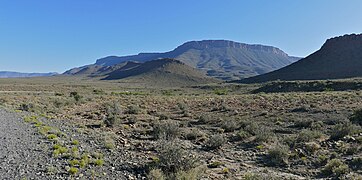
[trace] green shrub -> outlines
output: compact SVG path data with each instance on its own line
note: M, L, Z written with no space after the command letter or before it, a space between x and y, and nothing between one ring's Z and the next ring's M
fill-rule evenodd
M163 90L161 91L162 95L167 96L172 96L173 94L172 90Z
M130 105L132 106L128 106L127 113L130 114L139 114L141 111L140 107L135 105Z
M295 121L293 127L298 128L308 128L312 126L313 122L313 120L307 119L299 119Z
M161 169L153 169L148 173L147 178L147 179L152 180L164 180L166 179L164 174L163 173Z
M72 167L75 166L79 165L80 164L79 160L75 159L71 160L70 159L69 163Z
M78 173L79 169L78 171L78 168L72 167L68 170L69 174L74 175L77 173Z
M304 144L306 150L310 153L314 153L318 151L321 147L318 143L314 142L308 142Z
M113 127L120 124L120 116L122 112L120 105L117 103L116 102L106 105L107 107L107 115L104 121L104 124L109 127Z
M319 155L316 161L318 162L316 162L319 166L323 165L326 165L328 161L328 157L325 155Z
M289 148L287 146L279 144L271 148L268 152L267 158L269 161L271 165L278 166L283 166L287 164L288 163L289 153Z
M59 150L60 154L63 154L68 152L69 151L67 147L61 147L57 150Z
M157 139L162 139L171 140L175 139L179 136L180 132L179 124L175 121L161 121L163 122L158 122L153 125L153 134L156 140Z
M76 102L79 102L83 97L81 95L80 96L78 92L70 92L70 97L73 97Z
M63 146L59 144L55 144L54 146L53 144L53 148L54 150L59 149Z
M57 169L56 167L52 166L48 166L46 171L48 175L52 175L56 174L58 170Z
M187 104L183 103L178 103L177 106L180 110L180 111L184 112L188 110L188 108Z
M31 103L27 104L21 104L18 109L18 110L30 112L33 111L34 107L35 106Z
M357 170L362 170L362 157L353 157L352 161L350 163L352 169Z
M53 134L49 134L47 137L48 140L53 140L58 138L57 135Z
M102 159L97 159L93 161L93 164L97 166L103 166L104 164L104 160Z
M194 180L201 179L202 175L204 174L205 170L204 166L198 166L200 167L196 167L186 171L180 171L176 173L175 177L170 177L177 180Z
M338 177L349 172L349 170L348 166L339 159L333 159L329 161L322 171L325 175L330 176L336 176Z
M237 120L233 120L229 119L230 120L224 120L221 125L221 128L224 129L225 132L232 132L241 127L240 126L240 125Z
M81 159L79 163L79 167L81 168L85 168L89 162L83 159Z
M224 137L225 136L219 135L221 134L218 134L211 136L207 142L206 141L205 147L210 150L218 149L218 148L222 147L223 143L224 145L226 141Z
M353 111L355 112L351 115L349 119L352 123L357 124L362 126L362 109L358 109L360 110Z
M298 135L296 140L298 144L299 143L308 142L318 139L316 138L320 138L322 135L321 133L317 131L313 131L305 129L306 130L302 130Z
M94 94L99 95L106 94L104 90L100 89L94 89L93 92Z
M214 92L214 94L219 95L227 95L228 93L228 89L215 89Z
M157 167L161 169L162 169L162 171L168 175L170 174L174 174L181 171L187 171L191 169L196 167L198 160L198 159L191 155L181 148L181 147L178 143L174 141L168 142L163 141L159 143L158 154L159 160L155 162L157 162Z
M185 139L190 140L196 140L196 139L204 136L204 134L201 130L197 129L191 129L190 131L189 129L185 135Z
M207 115L203 114L198 118L198 122L196 123L201 124L212 124L216 122L216 119L214 117Z
M73 145L79 145L79 141L78 140L74 140L70 143Z
M253 140L257 143L270 142L274 140L275 138L275 133L274 133L268 128L261 126L263 127L261 127L256 131L255 140Z
M249 121L251 122L245 122L245 125L244 130L250 134L252 135L256 135L260 130L259 131L260 126L259 124L253 121Z
M208 165L209 168L218 168L223 165L224 165L224 163L217 161L215 161Z
M109 149L114 149L116 146L114 140L110 139L106 139L104 143L104 146L105 148L111 150Z
M348 135L353 135L353 134L358 132L359 130L359 128L355 125L349 122L342 124L338 124L334 126L331 132L331 137L329 137L333 140L338 140Z
M251 173L245 173L243 177L243 180L278 180L281 178L279 177L275 177L271 174L267 174L257 173L259 174Z
M166 120L170 119L169 115L165 114L158 114L159 120Z
M250 137L251 135L251 134L244 130L240 130L237 134L237 139L240 140L245 140L245 139Z

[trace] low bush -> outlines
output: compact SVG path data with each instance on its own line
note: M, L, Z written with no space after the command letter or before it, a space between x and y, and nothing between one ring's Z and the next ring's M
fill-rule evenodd
M190 140L196 140L196 139L204 136L204 133L198 129L190 129L192 130L188 130L185 134L185 139Z
M210 150L218 149L218 148L222 147L223 143L224 145L226 141L225 137L219 134L217 134L212 136L211 136L207 142L206 141L205 147Z
M333 159L329 161L322 171L324 175L331 176L336 176L338 177L349 172L349 168L348 167L344 162L339 159Z
M354 112L349 118L349 119L352 123L357 124L362 126L362 109L361 109L354 111Z
M338 124L333 127L331 131L331 136L329 137L333 140L338 140L348 135L352 135L360 131L360 128L353 124L349 122L348 123Z
M181 148L181 147L178 142L174 141L163 141L158 144L160 145L157 151L158 151L158 161L156 161L156 166L162 170L165 174L169 176L178 172L183 171L187 171L197 166L198 159L191 155Z
M108 104L106 105L107 109L106 108L107 115L105 119L104 120L104 124L109 127L112 127L118 125L120 122L120 116L122 112L120 105L118 103L114 102L115 103Z
M166 179L164 174L163 173L161 169L153 169L148 173L147 178L147 179L152 180L164 180Z
M305 129L306 130L302 130L298 135L296 140L297 142L298 143L309 142L321 137L323 135L320 132L316 131L309 130Z
M162 139L171 140L175 139L179 136L180 132L180 130L178 122L174 121L160 121L162 122L158 122L153 125L153 134L156 140L157 139Z
M70 92L70 97L73 97L76 102L79 102L83 97L77 92Z
M307 119L299 119L295 121L293 127L298 128L308 128L312 126L313 122L313 120Z
M215 89L214 92L214 94L219 95L227 95L229 90L227 89Z
M31 103L27 103L29 104L21 104L18 109L18 110L30 112L34 109L34 105Z
M132 106L128 106L127 109L127 113L130 114L139 114L141 112L141 108L140 107L135 105L130 105Z
M237 140L243 140L250 137L251 135L251 134L244 130L240 130L237 134L236 136Z
M273 142L271 141L275 140L275 136L276 137L274 132L273 132L268 128L262 126L256 131L255 140L253 140L257 143L269 142Z
M354 157L350 163L351 168L355 170L362 170L362 156L360 157Z
M231 132L235 131L235 130L240 128L240 125L237 120L233 120L229 119L230 120L224 120L221 125L221 128L224 129L225 132Z
M267 156L267 160L268 160L270 165L277 166L284 166L288 163L289 153L289 147L288 147L284 145L279 144L271 148L268 152Z

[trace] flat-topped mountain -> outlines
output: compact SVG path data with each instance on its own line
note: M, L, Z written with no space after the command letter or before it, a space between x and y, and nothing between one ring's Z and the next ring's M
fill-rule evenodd
M199 69L205 74L209 76L225 80L234 80L266 73L280 68L290 64L300 59L301 58L291 57L276 47L260 45L252 45L223 40L205 40L203 41L192 41L185 43L171 51L163 53L141 53L137 55L127 56L111 56L99 59L98 59L94 65L105 66L112 66L129 61L143 62L165 58L170 58L179 60L192 67ZM69 70L68 72L65 74L69 74Z
M297 62L273 72L246 79L237 82L252 83L263 82L277 80L309 80L332 79L360 77L362 76L362 35L351 34L333 38L327 40L320 50Z
M0 71L0 78L19 78L34 77L51 76L52 76L59 74L54 72L48 73L22 73L18 72L4 71Z

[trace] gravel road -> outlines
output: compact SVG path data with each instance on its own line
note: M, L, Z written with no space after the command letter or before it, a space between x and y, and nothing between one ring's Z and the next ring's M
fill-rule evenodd
M41 141L39 136L32 127L25 123L21 117L7 111L0 109L0 179L46 179L44 171L46 167L48 154L42 150L46 145Z
M65 179L74 179L74 177L70 177L64 167L69 166L66 159L56 158L52 157L52 143L36 131L38 130L30 124L25 122L21 116L16 113L10 112L0 108L0 180L22 180ZM93 169L97 179L136 179L134 170L123 160L127 158L127 154L122 151L108 151L100 147L103 141L98 142L97 138L93 139L90 134L80 134L76 132L76 128L72 125L68 125L65 121L51 120L44 122L43 118L43 123L59 128L67 137L76 138L80 143L78 148L90 152L101 151L104 155L105 165L101 167L94 167L94 165L78 173L76 179L93 179ZM56 167L55 173L49 174L49 167ZM93 134L98 134L94 132Z

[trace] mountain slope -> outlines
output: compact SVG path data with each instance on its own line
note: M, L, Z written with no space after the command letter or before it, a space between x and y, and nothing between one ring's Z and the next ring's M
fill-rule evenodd
M129 61L133 61L144 62L156 59L167 58L177 59L193 67L201 70L209 76L219 78L225 80L233 80L257 75L269 72L280 68L299 60L299 58L289 56L278 48L260 45L251 45L223 40L206 40L202 41L194 41L188 42L178 47L172 51L164 53L141 53L137 55L119 57L115 56L111 56L97 60L95 65L108 66L113 66L113 65Z
M148 61L144 63L128 68L124 66L106 75L106 77L102 80L119 80L126 81L141 82L150 84L165 85L188 85L203 84L213 82L219 82L215 79L211 78L204 75L200 72L193 68L177 60L171 59L157 59L159 60Z
M18 72L4 71L0 71L0 78L19 78L34 77L49 76L53 76L58 74L54 72L50 73L22 73Z
M286 67L280 69L273 72L250 78L238 81L238 82L249 83L254 83L276 80L307 80L332 79L358 77L362 76L362 34L358 35L352 34L329 39L326 42L318 51L305 58Z
M85 76L94 77L100 76L104 76L115 71L120 69L121 70L130 69L137 66L141 64L141 63L130 61L126 61L128 62L124 62L110 66L105 66L93 64L94 65L89 65L77 68L74 68L63 73L65 75Z

